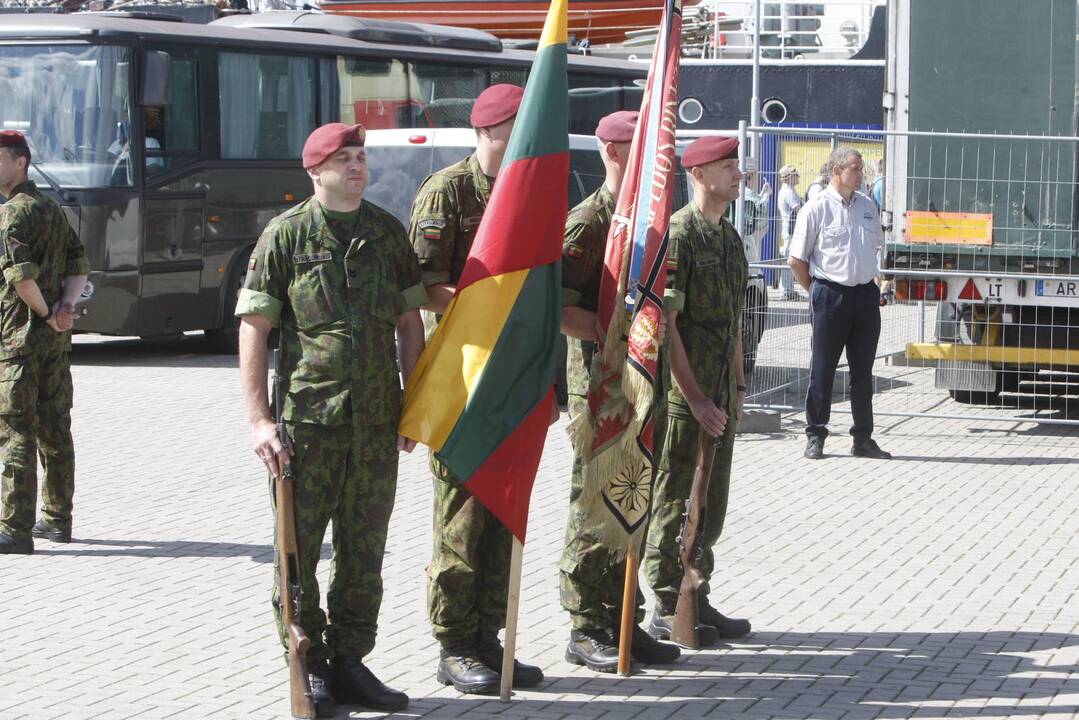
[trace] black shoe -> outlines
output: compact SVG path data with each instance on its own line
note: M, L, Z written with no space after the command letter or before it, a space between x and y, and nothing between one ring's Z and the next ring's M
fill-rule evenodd
M804 452L804 457L810 459L820 459L824 457L823 449L824 439L816 436L810 436L807 441L806 448Z
M681 651L676 644L661 642L653 638L640 627L635 625L633 629L631 652L632 658L644 664L669 664L678 659Z
M453 685L460 693L490 695L497 694L500 689L500 674L489 667L481 660L476 649L468 646L443 648L440 653L440 660L436 675L437 680L445 685Z
M486 632L480 632L477 637L477 654L483 664L501 676L504 654L504 648L498 637L498 633ZM521 689L536 687L543 682L544 678L543 672L539 667L522 663L515 658L513 668L513 687Z
M738 618L728 618L710 605L706 600L701 600L699 607L699 622L713 626L717 631L720 639L736 639L748 635L751 631L751 624L749 620Z
M65 530L50 523L43 518L39 518L31 531L31 535L36 538L46 539L58 543L71 543L71 532L70 528Z
M670 640L671 636L674 612L665 613L663 608L658 605L654 607L652 617L648 629L648 634L657 640ZM697 629L697 640L700 647L707 647L715 645L719 642L719 634L716 627L698 622Z
M857 457L862 457L876 459L891 459L893 455L881 449L873 439L869 438L864 440L854 443L851 450L851 455Z
M612 673L616 672L618 664L618 649L607 630L589 629L587 630L571 630L570 640L565 653L565 659L572 664L582 665L596 672Z
M405 693L391 689L385 685L363 664L362 659L354 656L339 656L333 660L333 691L338 703L360 705L372 709L387 712L403 710L409 705L409 698Z
M0 554L23 554L28 555L33 553L34 549L33 538L27 538L17 539L5 533L0 532Z
M311 695L311 699L315 707L317 717L334 717L336 713L336 706L332 690L333 672L329 660L309 660L307 666L307 677Z

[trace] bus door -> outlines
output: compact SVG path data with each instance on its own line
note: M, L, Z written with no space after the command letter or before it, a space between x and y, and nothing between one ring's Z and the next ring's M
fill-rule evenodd
M183 169L201 157L198 79L199 66L197 50L170 47L170 77L167 101L162 107L141 107L142 147L135 150L141 151L145 191L142 206L141 286L138 331L142 337L174 333L205 327L197 311L202 273L206 215L206 189Z

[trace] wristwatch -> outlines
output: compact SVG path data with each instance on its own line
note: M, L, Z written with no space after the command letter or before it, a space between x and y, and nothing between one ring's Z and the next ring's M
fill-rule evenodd
M48 322L48 320L52 318L54 314L52 306L49 306L47 314L44 316L39 316L43 322Z

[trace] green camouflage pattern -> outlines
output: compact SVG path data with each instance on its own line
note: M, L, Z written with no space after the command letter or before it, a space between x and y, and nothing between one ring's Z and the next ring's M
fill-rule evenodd
M408 234L418 257L425 287L442 283L455 284L460 277L492 192L493 180L483 173L474 154L457 163L434 173L423 182L413 203Z
M604 184L571 210L566 221L561 267L564 306L576 306L595 313L598 307L601 273L604 261L607 237L616 201ZM587 397L589 376L595 343L574 338L567 338L567 394Z
M499 631L505 623L512 535L443 464L432 456L429 461L434 483L434 542L432 559L427 569L429 617L434 637L444 646L474 642L478 631ZM433 174L422 183L412 207L409 234L419 261L424 285L457 284L492 192L493 180L483 173L474 154ZM425 312L428 333L432 332L438 317Z
M61 350L47 353L35 352L26 358L0 361L0 457L3 465L0 474L0 495L3 499L0 514L0 531L16 538L29 537L34 521L34 507L37 497L37 465L39 458L44 471L41 516L55 527L70 530L72 522L75 464L70 413L74 397L68 352Z
M580 630L601 629L612 630L619 626L626 564L625 548L613 550L588 531L588 515L579 503L584 489L581 456L574 452L564 550L559 561L559 581L561 605L570 615L571 627ZM610 224L616 201L604 185L571 210L566 221L562 258L563 305L577 306L595 313L598 306L601 276ZM585 414L594 343L568 337L567 366L568 409L572 419ZM643 595L638 588L635 616L638 623L644 619Z
M4 274L0 287L0 484L0 531L18 539L29 537L37 498L37 466L39 459L44 470L41 516L60 529L71 529L75 465L70 423L73 392L69 356L71 332L56 333L19 298L13 283L33 279L50 307L62 297L62 285L65 277L90 274L90 266L83 247L59 205L38 190L31 180L14 187L7 202L0 207L0 267Z
M497 632L505 627L512 535L500 521L465 488L463 484L436 459L431 457L431 468L434 479L434 549L428 569L428 609L433 635L443 647L472 643L480 632Z
M261 314L281 330L281 372L285 379L284 420L333 426L393 424L399 418L402 392L397 361L395 329L399 316L427 302L417 261L400 222L376 205L363 200L356 220L350 227L328 221L317 199L313 197L271 220L255 246L236 308L236 315Z
M318 424L288 424L286 428L293 444L294 506L301 589L300 623L311 640L308 658L326 659L339 655L366 656L374 647L383 588L381 572L389 520L394 505L398 462L396 422L380 425L354 425L350 427L328 427ZM320 589L315 575L327 526L333 520L331 568L327 601L329 619L320 607ZM287 652L287 637L282 620L275 572L272 602L280 641ZM273 505L275 492L270 478L270 497ZM279 560L275 551L275 569Z
M719 224L709 222L692 202L672 215L669 228L668 273L664 304L666 311L678 311L677 326L693 374L702 392L709 397L726 397L725 411L731 416L736 402L736 372L731 360L740 332L748 272L748 265L741 240L733 225L724 218ZM676 384L671 381L668 396L669 403L686 408L687 404Z
M707 497L707 516L702 530L700 570L708 581L714 568L713 545L719 540L725 519L737 418L737 399L734 355L740 331L748 269L742 243L734 227L724 218L718 225L707 221L692 202L671 216L668 258L668 281L664 307L678 313L676 323L691 369L702 392L715 399L729 417L725 433L716 452ZM700 428L676 384L671 379L668 393L667 424L659 454L643 566L646 578L664 609L673 612L683 574L677 542L696 467ZM669 355L665 362L669 373Z
M656 596L658 602L669 614L673 613L683 575L678 541L685 511L685 501L689 496L696 467L700 426L686 407L672 404L668 406L667 425L653 488L653 506L646 539L643 566L645 577ZM698 565L705 579L710 581L715 565L713 547L720 539L726 514L735 435L738 422L736 413L730 416L721 444L717 447L706 497L706 516L701 535L701 554Z
M83 247L62 209L54 200L40 192L34 183L28 180L14 187L7 202L0 206L0 265L4 281L0 286L0 360L28 355L31 350L46 352L70 349L70 332L57 333L47 326L17 295L14 283L28 279L36 280L46 302L50 307L61 298L64 277L90 274L90 266Z

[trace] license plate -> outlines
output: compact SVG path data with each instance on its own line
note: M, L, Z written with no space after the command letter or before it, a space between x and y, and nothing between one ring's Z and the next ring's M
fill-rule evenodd
M1071 298L1079 298L1079 282L1072 280L1044 280L1040 279L1036 281L1035 291L1037 296L1046 297Z

